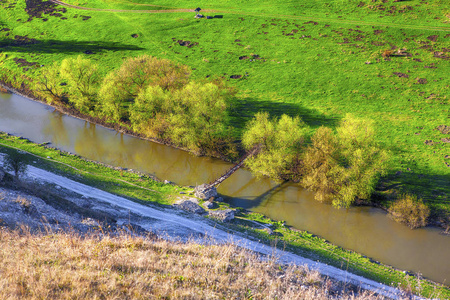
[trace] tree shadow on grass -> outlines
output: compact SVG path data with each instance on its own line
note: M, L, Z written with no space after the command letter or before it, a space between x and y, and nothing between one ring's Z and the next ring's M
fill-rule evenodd
M392 172L380 180L377 190L382 191L396 190L398 194L405 193L412 193L425 200L435 202L436 202L439 197L443 202L448 204L450 210L450 175L446 174L426 174L425 172L415 171L409 171L401 172L399 171L395 173Z
M45 40L46 41L37 40L24 37L11 38L0 40L0 49L4 51L14 52L35 53L55 53L74 54L78 53L93 54L106 51L142 50L145 49L140 47L132 45L126 45L119 43L96 41L85 41L87 42L73 41Z
M412 193L426 201L441 201L436 199L441 198L445 198L450 212L450 172L443 171L442 173L438 174L428 167L419 165L416 157L414 160L402 163L395 160L392 161L387 175L380 179L377 190L382 192L389 191L395 191L399 194L404 193ZM392 157L397 157L408 156L410 152L399 146L395 145L388 148L391 152ZM442 163L446 163L447 167L449 170L450 159L445 159Z
M383 201L385 200L394 201L402 194L412 194L422 199L429 206L431 215L433 220L440 220L443 222L450 222L450 174L433 174L422 172L420 170L412 171L392 172L380 180L380 181L376 188L374 195L374 201Z
M255 114L259 112L268 112L271 117L279 117L285 114L292 117L299 116L309 127L316 128L322 126L322 125L334 128L338 125L340 119L326 116L314 110L303 107L299 104L289 103L283 103L271 101L259 100L248 98L243 99L234 99L230 113L230 121L231 125L239 130L243 130L247 122L252 119Z

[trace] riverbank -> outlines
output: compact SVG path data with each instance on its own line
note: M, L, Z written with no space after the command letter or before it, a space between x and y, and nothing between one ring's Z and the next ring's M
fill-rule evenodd
M31 100L39 102L50 106L63 113L76 118L114 130L120 133L126 134L141 139L172 147L181 150L197 155L188 149L180 147L161 141L149 138L135 132L129 128L116 123L107 122L103 119L84 114L72 107L60 103L57 105L47 103L40 98L24 83L21 84L21 89L19 90L13 87L13 85L0 80L0 87L8 91L22 96ZM372 201L358 201L355 205L364 206L369 206L379 208L389 213L389 209L393 195L397 195L402 191L390 188L395 185L391 184L399 179L392 177L390 179L382 178L377 188L372 196ZM450 232L450 219L443 211L433 210L433 212L428 219L428 225L442 228L446 233ZM227 157L221 156L217 156L215 157L229 162L230 161ZM241 148L239 153L243 154L243 150Z
M125 126L121 124L109 122L104 119L81 113L80 111L68 105L64 105L63 103L49 103L40 97L31 89L30 89L28 84L24 82L20 84L21 88L17 88L11 83L0 79L0 92L4 91L6 93L13 93L34 101L39 102L52 107L58 111L78 119L82 120L114 130L120 133L126 134L141 139L146 140L163 145L188 152L194 155L199 155L190 149L178 146L158 139L147 137L132 130L129 126ZM213 157L221 159L228 162L232 162L229 157L221 155L210 155ZM26 82L31 82L32 78L27 78ZM243 149L239 149L240 154L244 153Z
M268 219L259 214L237 208L235 220L226 226L235 231L241 232L247 236L253 236L268 245L276 244L295 253L336 266L390 285L410 287L423 295L432 295L437 289L442 290L444 294L449 293L448 289L426 280L417 280L413 274L405 273L377 262L373 262L368 258L354 252L337 247L327 242L323 239L303 231L299 231L280 222ZM141 201L150 201L166 205L174 203L180 195L192 192L192 188L186 187L179 187L168 184L158 183L134 173L109 168L83 159L75 155L70 155L61 151L32 143L26 140L2 134L0 138L2 144L18 148L29 152L33 154L32 160L37 162L32 164L88 184L100 187L105 190ZM270 232L259 226L255 226L255 222L259 222L271 228ZM219 209L227 209L227 204L221 203ZM133 186L124 182L124 181L130 182ZM154 192L147 190L151 188ZM3 145L2 150L6 150Z

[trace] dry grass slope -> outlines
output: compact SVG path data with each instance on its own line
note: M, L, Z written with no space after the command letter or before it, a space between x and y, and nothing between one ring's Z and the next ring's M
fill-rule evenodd
M338 297L346 299L378 299L375 295L362 292L355 296L351 288L321 277L318 272L295 266L279 266L272 260L261 260L254 253L238 248L231 244L219 246L215 245L204 246L192 243L179 243L156 239L134 237L124 233L115 235L92 234L83 237L73 233L50 233L32 234L23 229L21 232L1 229L0 237L0 299L7 299L252 299L328 299Z

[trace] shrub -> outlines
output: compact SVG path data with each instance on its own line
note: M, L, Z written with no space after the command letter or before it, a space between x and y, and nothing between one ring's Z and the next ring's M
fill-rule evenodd
M422 199L418 199L417 196L408 194L402 194L397 201L389 208L389 213L394 220L398 222L403 223L410 227L412 229L425 226L427 225L427 219L430 213L429 208L424 204Z

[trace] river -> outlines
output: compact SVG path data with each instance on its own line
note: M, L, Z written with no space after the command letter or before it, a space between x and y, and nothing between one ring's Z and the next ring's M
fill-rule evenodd
M354 207L347 209L336 209L328 205L315 201L312 194L296 184L290 183L279 184L268 179L257 180L248 170L240 169L218 187L218 191L233 205L243 207L263 214L277 220L284 220L288 225L320 236L339 246L356 251L374 259L401 269L408 270L435 281L448 284L450 280L450 237L441 235L438 228L425 228L412 230L391 220L382 210L368 207ZM133 169L152 174L163 180L169 180L181 185L195 185L210 182L229 168L230 164L217 159L202 157L196 157L184 151L122 134L100 126L62 114L48 106L17 95L0 93L0 130L15 135L27 138L37 143L51 142L52 146L94 160L117 166Z

